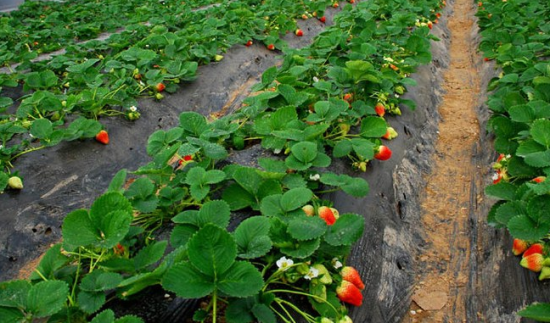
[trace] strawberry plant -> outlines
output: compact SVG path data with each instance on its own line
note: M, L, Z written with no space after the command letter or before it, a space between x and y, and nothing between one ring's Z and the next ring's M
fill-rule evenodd
M430 62L429 40L434 39L427 24L415 26L417 19L430 20L438 1L377 1L343 6L333 23L306 48L290 50L279 38L281 34L298 29L293 17L321 15L330 2L235 2L198 11L175 11L190 21L157 17L144 6L139 8L153 25L135 24L103 43L76 44L63 55L41 63L26 58L21 66L32 71L19 77L31 93L18 108L18 119L14 122L8 114L1 125L3 166L7 168L18 155L66 140L95 137L105 145L109 141L96 117L129 113L113 109L120 105L135 113L135 96L174 92L179 81L193 79L199 64L208 63L228 47L254 38L283 51L282 66L268 68L239 111L212 121L195 112L182 112L176 127L151 133L146 149L152 160L131 173L123 169L114 177L106 192L95 200L89 209L72 210L65 218L62 228L63 242L49 249L28 281L20 280L0 283L0 312L17 321L48 317L53 321L140 322L132 315L116 320L107 301L114 297L125 299L157 284L183 298L203 298L208 305L195 311L195 321L217 320L224 316L227 322L296 322L298 316L308 322L352 322L343 303L361 306L365 285L356 269L344 264L353 244L364 234L364 217L351 213L340 214L322 194L340 189L354 197L364 197L370 188L362 178L327 171L334 158L348 157L360 171L374 158L388 159L392 152L380 142L390 129L378 106L384 105L384 113L400 115L400 105L415 108L414 102L399 97L415 82L408 78L418 65ZM228 162L230 153L255 145L263 147L266 156L247 166ZM169 241L156 241L156 230L170 223ZM5 149L15 135L31 133L32 138ZM68 127L62 127L67 113L79 115ZM5 187L12 179L0 172L0 184ZM46 294L51 294L48 305L35 300ZM244 221L235 216L235 210L246 214ZM294 301L297 297L310 304L303 306ZM40 103L44 101L51 102L51 110ZM7 85L13 85L8 77L3 78ZM94 57L87 56L92 48Z
M539 275L539 280L547 279L548 266L547 252L543 246L547 243L550 221L547 213L548 193L548 184L544 179L548 174L549 161L548 156L550 125L548 110L550 99L550 70L546 59L549 53L548 48L550 41L547 18L550 8L547 3L484 1L477 11L483 39L479 46L487 61L495 61L502 69L502 73L490 82L489 89L493 91L487 103L488 107L493 113L488 123L488 129L495 134L495 150L501 154L493 166L496 172L493 178L493 185L486 187L486 194L499 200L492 208L488 216L489 223L500 228L506 228L514 238L514 254L518 255L523 254L521 265L535 272L546 272ZM550 312L546 304L538 304L526 308L517 314L543 321L550 320Z

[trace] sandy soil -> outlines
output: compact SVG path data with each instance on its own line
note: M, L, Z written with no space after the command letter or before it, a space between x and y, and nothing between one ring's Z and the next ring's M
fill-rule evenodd
M470 211L479 198L472 189L482 177L482 172L472 159L475 144L479 139L479 125L475 109L480 89L480 75L473 65L480 58L475 51L476 46L473 42L472 33L474 26L474 2L466 0L456 0L448 21L448 26L451 32L451 45L450 49L451 63L444 76L445 80L444 86L446 93L439 109L442 119L439 126L439 137L436 144L436 151L432 173L427 178L427 185L424 193L422 223L426 236L427 247L418 254L417 283L412 299L409 315L404 318L403 322L466 322L465 302L468 279L470 252L470 240L469 217Z

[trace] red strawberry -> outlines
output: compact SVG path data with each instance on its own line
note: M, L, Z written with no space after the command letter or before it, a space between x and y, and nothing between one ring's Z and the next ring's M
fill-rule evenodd
M436 17L439 18L441 17L441 13L436 13Z
M515 238L517 239L514 239L512 249L513 254L517 256L523 253L529 246L527 242L523 240L519 239Z
M383 145L380 145L377 152L374 157L379 160L388 160L390 157L391 159L392 152L389 148Z
M321 16L323 17L319 18L319 21L323 23L327 22L326 21L326 17L325 16Z
M105 145L107 145L109 142L109 137L107 131L103 130L101 130L97 135L96 133L95 139L99 142Z
M337 288L336 291L338 297L341 301L357 306L362 306L363 296L360 291L353 283L343 280Z
M535 243L525 250L522 257L524 258L529 256L533 254L541 254L542 256L544 249L544 245L540 243Z
M431 21L428 21L427 25L429 29L432 29L433 27L433 25Z
M539 253L535 253L521 259L520 264L523 267L535 272L540 272L544 264L545 260L544 256Z
M267 49L270 50L274 50L275 48L274 44L269 44L268 46L267 44Z
M252 40L248 40L246 44L245 45L246 47L250 47L253 43Z
M303 36L303 31L301 29L297 29L295 32L296 36L300 37Z
M376 114L382 117L385 115L385 108L383 104L381 103L377 103L375 107Z
M535 178L531 181L537 182L535 183L540 183L545 181L546 177L544 176L539 176Z
M338 2L334 2L332 6L334 8L338 8L339 7L339 3Z
M179 165L185 164L184 163L192 160L193 159L191 155L188 155L184 156L181 160L180 158Z
M346 102L351 102L353 99L353 95L351 93L347 93L343 96L343 100L348 101Z
M490 59L486 57L484 59L485 63L486 62L490 61ZM501 153L501 155L502 155L502 154Z
M162 83L158 83L155 87L158 92L162 92L165 88L165 85Z
M504 154L499 154L499 157L497 158L497 162L499 162L506 157L505 156ZM485 58L485 60L490 60L487 58Z
M354 4L355 2L355 0L349 0L349 3Z
M333 212L329 207L323 206L318 209L318 211L319 217L323 219L327 224L328 225L332 225L335 223L336 219Z
M362 290L366 287L365 286L357 270L353 267L349 266L345 266L341 271L342 278L347 281L350 282L355 285L358 289Z

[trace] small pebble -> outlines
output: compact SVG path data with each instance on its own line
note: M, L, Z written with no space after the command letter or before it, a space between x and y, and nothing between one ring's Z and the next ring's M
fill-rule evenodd
M412 315L416 315L417 312L415 310L411 310L410 313Z
M165 298L169 298L172 296L169 294L165 294L164 296Z

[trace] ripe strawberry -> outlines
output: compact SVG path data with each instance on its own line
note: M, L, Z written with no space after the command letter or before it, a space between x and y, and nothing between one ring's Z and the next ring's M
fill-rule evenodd
M350 5L351 4L354 4L355 2L355 0L349 0Z
M338 2L334 2L332 6L334 8L338 8L339 7L339 3Z
M525 250L522 257L523 258L527 257L533 254L541 254L541 256L544 252L544 245L540 243L535 243Z
M323 23L327 22L326 21L326 17L324 16L323 16L319 18L319 21Z
M252 40L248 40L246 44L245 45L246 47L250 47L253 43L253 41Z
M365 286L357 270L353 267L350 266L346 266L342 268L341 273L343 279L355 285L358 289L362 290L366 287Z
M513 254L517 256L522 254L529 246L529 245L526 241L519 239L515 238L517 239L514 239L512 249Z
M353 99L353 95L351 93L347 93L343 96L343 100L348 101L346 102L351 102Z
M531 181L533 181L537 183L541 183L545 181L546 177L544 176L539 176L535 178Z
M385 108L383 104L381 103L377 103L375 107L376 114L382 117L385 115Z
M333 212L332 211L329 207L323 206L318 209L318 211L319 217L323 219L327 224L328 225L332 225L335 223L336 219Z
M185 163L193 160L193 157L191 155L188 155L184 156L181 160L180 158L179 165L181 165Z
M274 44L269 44L268 46L267 44L267 49L270 50L274 50L275 48Z
M13 176L8 179L8 187L12 189L20 190L23 189L23 183L20 177L16 176Z
M436 13L436 17L439 18L441 17L441 13Z
M165 88L165 85L162 83L158 83L155 87L158 92L162 92Z
M535 253L521 259L520 264L523 267L535 272L539 272L541 271L543 266L548 263L548 259L547 261L542 254L538 253Z
M383 145L380 145L377 152L374 157L379 160L388 160L390 157L391 159L392 152L389 148Z
M486 62L490 61L491 60L487 57L485 57L484 60ZM501 153L501 155L502 155L502 154Z
M338 297L341 301L357 306L362 306L363 296L360 291L353 283L343 280L337 288L336 291Z
M309 216L313 216L315 213L314 207L313 206L308 204L308 205L303 206L302 209L308 217Z
M107 145L109 142L109 137L107 131L103 130L100 131L100 132L96 134L95 139L99 142L105 145Z
M433 27L433 25L431 21L428 21L427 25L429 29L432 29Z
M303 31L301 29L297 29L295 32L295 35L299 37L303 36Z

